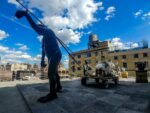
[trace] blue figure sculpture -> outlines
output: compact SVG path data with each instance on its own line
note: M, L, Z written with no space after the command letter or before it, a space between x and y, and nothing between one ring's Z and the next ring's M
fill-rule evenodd
M45 55L47 56L48 60L48 74L50 89L50 93L47 95L38 99L38 102L44 103L52 100L57 98L57 96L56 92L61 90L62 88L61 84L60 83L60 78L58 74L58 66L60 62L62 55L58 45L55 33L50 29L43 25L37 24L35 23L31 17L27 12L28 11L22 11L20 10L16 12L15 16L18 18L22 18L24 16L26 17L31 26L38 34L43 36L42 43L42 54L41 63L41 67L45 67L46 66L45 61Z

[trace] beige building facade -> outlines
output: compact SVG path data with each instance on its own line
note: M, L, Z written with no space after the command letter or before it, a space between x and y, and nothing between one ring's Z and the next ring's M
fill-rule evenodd
M147 71L149 77L150 75L150 48L147 48L143 49L131 50L120 52L109 52L109 59L111 59L114 63L118 63L119 66L125 68L126 70L129 74L129 76L134 76L136 75L136 71L138 71L137 64L139 62L145 63L146 67L145 66L145 71Z
M11 71L23 71L28 69L28 65L27 64L23 64L17 63L16 64L12 64L11 67Z
M93 71L94 69L95 71L95 66L96 66L98 62L105 61L111 61L116 64L121 68L123 68L128 72L129 76L136 76L136 71L138 71L137 67L137 63L140 62L144 63L146 64L145 71L147 71L148 75L150 75L150 48L146 47L133 48L124 50L120 50L112 51L109 49L112 48L111 43L110 41L106 41L100 42L94 40L94 45L96 42L96 41L98 42L97 45L98 46L93 46L90 48L88 44L88 49L79 51L77 52L72 53L72 54L78 63L78 65L70 56L69 59L69 74L72 76L83 76L83 67L85 60L88 61L89 64ZM91 43L91 42L92 41L88 42Z
M65 67L61 61L58 67L58 73L61 78L68 78L69 77L68 73L68 69L66 68ZM46 62L47 67L46 65L46 68L44 68L44 74L45 72L47 76L48 72L48 59Z

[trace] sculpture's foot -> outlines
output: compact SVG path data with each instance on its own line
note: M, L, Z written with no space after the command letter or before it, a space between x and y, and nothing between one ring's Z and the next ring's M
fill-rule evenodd
M56 95L52 94L48 94L48 95L41 97L37 100L37 101L41 103L45 103L53 100L57 98L57 95L55 94Z

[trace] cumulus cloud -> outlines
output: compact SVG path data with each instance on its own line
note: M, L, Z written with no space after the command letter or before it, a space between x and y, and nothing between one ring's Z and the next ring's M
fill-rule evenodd
M143 14L143 18L145 19L150 18L150 12L146 12L148 13Z
M98 21L99 20L95 18L94 15L98 10L103 10L104 8L102 2L96 2L93 0L54 0L56 1L52 0L27 0L26 2L27 6L31 9L37 9L42 12L42 16L41 20L50 28L56 33L56 35L66 43L76 43L80 42L81 33L78 31L76 30L80 29L83 29L94 22Z
M8 0L8 3L15 4L17 6L19 6L19 4L20 3L16 2L16 0Z
M3 64L10 63L23 63L19 60L11 59L5 59L1 60L2 65Z
M18 48L21 50L25 50L23 51L30 49L25 45L22 46Z
M0 40L2 40L8 37L9 35L9 34L2 30L0 30Z
M42 57L41 54L37 54L39 55L36 55L36 58L42 59L40 58Z
M135 17L141 16L143 12L143 10L139 9L141 10L139 10L136 12L134 14Z
M14 45L19 46L23 46L25 44L17 43Z
M115 37L111 39L111 44L110 49L111 51L118 50L130 49L139 47L139 44L134 42L131 42L123 43L119 37Z
M43 37L44 36L40 35L36 37L38 38L37 39L41 42L42 42Z
M138 43L132 43L131 46L131 48L137 48L139 46Z
M147 22L147 20L149 25L150 21L150 11L148 12L146 12L142 10L138 10L135 14L134 12L134 16L140 18L142 20Z
M115 16L116 8L113 6L111 6L107 8L106 13L107 14L105 18L105 20L109 21L109 20Z
M31 62L29 63L33 62L31 63L35 62L39 62L39 56L35 56L33 57L27 53L22 51L14 50L16 49L11 49L5 46L0 45L0 51L1 61L2 63L6 62L4 63L9 63L24 62ZM19 44L17 45L21 45L23 44Z
M113 16L114 15L107 15L105 18L105 20L109 21Z
M17 55L16 55L12 53L13 54L7 54L3 56L6 58L8 58L11 59L9 58L14 59L30 59L31 57L31 56L27 54Z
M120 41L120 38L116 37L112 39L111 43L113 48L116 49L123 49L124 48L124 44Z
M55 33L59 36L57 37L61 37L62 40L66 43L67 43L71 42L75 44L75 43L79 43L80 41L79 36L80 38L80 33L78 32L76 32L71 29L63 29L58 31Z
M30 49L27 47L28 46L20 43L17 43L14 45L19 46L20 51L21 50L25 50L23 51Z
M6 52L10 49L8 47L2 46L0 44L0 52Z
M106 14L111 14L115 12L116 10L114 6L111 6L107 9Z

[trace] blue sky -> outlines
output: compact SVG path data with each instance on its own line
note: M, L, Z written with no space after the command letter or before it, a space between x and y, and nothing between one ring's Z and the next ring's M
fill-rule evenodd
M47 26L54 30L58 37L61 39L70 47L72 51L76 51L88 48L87 47L89 33L93 33L97 35L101 41L106 40L111 40L115 42L115 44L119 44L124 45L124 43L133 42L138 42L144 39L148 40L150 43L150 0L85 0L70 0L69 2L66 0L62 1L56 0L55 1L51 0L24 0L23 2L26 6L30 8L32 12L36 14ZM3 63L10 62L25 62L30 63L39 62L40 60L41 47L39 37L36 32L31 29L28 23L25 18L19 19L19 20L14 17L15 12L19 9L23 9L13 0L1 0L0 9L0 55ZM63 62L67 63L68 61L67 57L67 53L61 48L63 55Z

